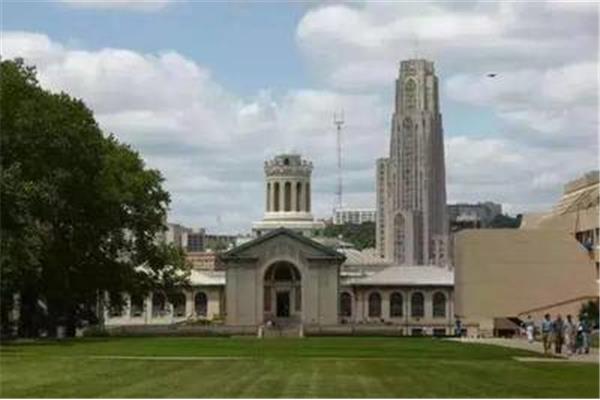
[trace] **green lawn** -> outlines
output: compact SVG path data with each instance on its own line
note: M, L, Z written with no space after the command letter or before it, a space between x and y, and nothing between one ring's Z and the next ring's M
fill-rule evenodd
M425 338L322 338L286 339L166 338L121 338L76 340L59 343L4 345L0 347L0 393L2 397L546 397L598 397L598 365L573 363L524 363L513 360L513 356L532 356L532 353L492 346L451 342ZM99 356L154 356L159 359L97 358ZM207 357L233 357L228 359L211 359Z

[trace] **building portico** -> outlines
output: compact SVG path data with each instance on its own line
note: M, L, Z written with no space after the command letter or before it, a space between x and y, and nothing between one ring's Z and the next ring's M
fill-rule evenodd
M226 322L230 325L260 325L274 319L305 324L336 324L338 320L337 300L340 268L345 259L344 255L283 227L270 232L230 251L221 257L226 265L226 289L227 305Z

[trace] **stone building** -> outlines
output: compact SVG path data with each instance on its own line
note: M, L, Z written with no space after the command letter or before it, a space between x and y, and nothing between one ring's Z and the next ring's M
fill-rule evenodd
M396 82L395 110L391 122L391 136L389 157L377 160L377 248L381 257L402 265L444 265L448 263L448 225L446 209L445 169L442 121L439 104L438 81L432 61L418 59L401 61L399 76Z
M453 270L434 266L399 266L365 252L358 251L347 244L314 236L320 225L314 222L310 213L310 173L313 165L298 155L283 154L266 163L266 210L264 220L253 225L257 237L224 253L213 263L196 258L190 279L191 287L170 299L160 292L153 293L144 299L124 295L125 308L118 310L109 308L105 316L105 326L118 329L161 326L180 326L198 321L221 321L228 328L257 333L272 323L302 332L331 329L337 333L349 330L383 329L397 334L412 335L442 335L451 333L453 321Z
M312 236L324 227L324 222L315 221L311 212L311 175L313 168L312 163L303 159L297 154L282 154L269 161L265 161L264 170L266 178L265 187L265 213L262 221L253 223L253 231L256 236L260 236L271 230L284 226L307 236Z

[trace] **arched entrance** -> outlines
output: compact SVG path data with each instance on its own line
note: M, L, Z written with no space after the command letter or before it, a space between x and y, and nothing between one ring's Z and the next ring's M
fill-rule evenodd
M289 262L281 261L272 264L266 271L264 277L264 284L263 291L264 295L263 304L265 321L277 319L301 319L302 305L302 294L301 275L297 267Z

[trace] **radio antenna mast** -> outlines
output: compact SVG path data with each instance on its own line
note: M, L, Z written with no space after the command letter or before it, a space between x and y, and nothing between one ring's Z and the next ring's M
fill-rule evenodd
M337 208L341 209L343 205L343 192L342 169L342 146L341 141L342 127L344 123L344 113L342 109L341 113L334 113L333 122L336 128L337 138L337 160L338 178L338 182L336 194L337 200Z

